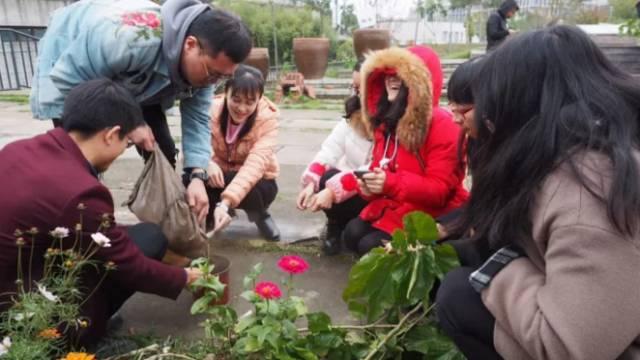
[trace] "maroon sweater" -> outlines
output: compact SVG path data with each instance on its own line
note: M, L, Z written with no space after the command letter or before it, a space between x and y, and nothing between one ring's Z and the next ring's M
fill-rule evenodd
M91 242L91 234L96 232L105 213L113 219L114 207L110 192L97 178L94 171L73 140L60 128L33 138L14 142L0 150L0 294L16 291L15 282L17 275L17 248L14 233L16 229L25 230L36 227L39 231L34 243L35 248L32 276L35 281L41 277L45 251L51 245L52 239L47 233L60 225L72 231L64 247L72 247L75 234L73 230L80 219L79 202L87 206L83 213L83 248ZM112 311L111 299L136 291L151 293L174 299L179 295L186 282L186 274L184 269L167 265L144 256L128 236L125 228L115 225L102 231L111 241L111 247L100 249L94 257L102 261L113 261L117 267L108 277L100 288L83 307L83 313L91 318L90 341L102 335L106 326L106 322ZM96 272L83 274L82 283L86 295L94 288L101 274ZM23 250L23 260L30 252L31 241L26 235L27 243ZM0 297L0 312L7 307L7 295ZM27 274L28 261L23 261L24 274Z

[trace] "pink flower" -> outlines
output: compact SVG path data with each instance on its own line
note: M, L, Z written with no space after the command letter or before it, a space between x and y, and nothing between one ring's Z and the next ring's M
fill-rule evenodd
M146 13L145 16L145 21L147 26L153 29L157 28L160 24L160 21L154 13Z
M128 14L123 14L122 17L122 23L125 25L130 26L134 26L136 25L134 21L130 18Z
M255 292L262 298L268 300L277 299L281 297L281 291L278 286L274 283L270 282L259 282L255 288Z
M278 262L278 267L283 271L290 274L301 274L307 271L309 267L308 263L302 258L298 256L294 255L289 255L287 256L283 256Z
M131 18L135 23L139 24L143 24L145 21L142 14L140 13L133 13L132 15L131 13Z

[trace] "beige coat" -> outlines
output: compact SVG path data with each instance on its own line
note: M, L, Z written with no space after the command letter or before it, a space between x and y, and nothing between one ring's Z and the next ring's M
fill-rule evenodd
M640 359L640 234L630 237L619 233L607 218L606 205L598 200L581 185L565 163L553 172L543 184L532 213L534 241L526 243L525 250L529 257L516 259L501 271L482 295L484 303L496 318L494 342L499 353L506 359L520 360L529 359L587 360ZM600 154L579 155L580 170L593 184L598 193L603 194L607 191L611 170L609 161ZM636 153L636 163L640 169L640 155Z
M224 173L234 171L238 172L234 179L224 190L221 197L229 201L232 208L236 208L260 179L275 179L279 174L279 166L276 156L276 151L278 132L278 122L279 110L270 100L263 96L257 108L258 113L255 123L251 130L234 144L227 146L225 139L225 134L221 134L220 117L224 102L224 96L220 95L215 97L212 109L211 123L213 156L212 160L219 165Z

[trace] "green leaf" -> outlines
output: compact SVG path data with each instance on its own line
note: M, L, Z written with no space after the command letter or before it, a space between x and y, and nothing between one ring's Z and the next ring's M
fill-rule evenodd
M409 299L411 298L411 291L412 291L417 280L418 274L418 270L420 263L421 256L414 256L412 269L411 273L411 277L409 283L406 294L406 298Z
M304 302L304 299L300 298L301 297L292 296L290 299L291 304L292 304L295 311L295 315L296 317L303 316L308 313L308 308Z
M403 219L404 225L404 229L407 234L407 239L409 244L414 244L418 243L426 245L426 244L430 244L438 240L439 236L435 220L427 214L422 212L417 211L407 214Z
M253 287L259 275L262 273L263 269L263 263L259 263L255 265L254 266L250 272L244 277L243 281L243 285L245 289L249 289L253 290Z
M322 312L317 312L315 313L307 314L308 326L312 333L315 333L325 331L329 331L331 324L331 319L326 313Z
M238 333L242 333L243 331L256 323L256 318L253 314L249 316L241 318L239 322L236 324L235 328L235 332Z
M205 313L207 309L211 306L211 302L215 299L214 298L211 294L208 294L203 296L194 302L191 307L191 314L193 315L198 314Z
M433 248L434 253L436 270L437 270L436 275L441 279L451 270L460 266L458 256L456 250L449 244L440 244Z
M257 294L252 290L247 290L243 292L242 292L240 296L242 298L248 301L253 302L259 300L259 298Z
M393 248L400 252L404 252L407 250L408 244L407 239L406 232L401 229L398 229L393 232L392 238L392 242L391 243Z
M464 360L464 358L459 352L451 340L430 323L426 323L415 327L407 333L404 339L405 343L404 346L406 350L419 352L426 355L428 359L451 360Z

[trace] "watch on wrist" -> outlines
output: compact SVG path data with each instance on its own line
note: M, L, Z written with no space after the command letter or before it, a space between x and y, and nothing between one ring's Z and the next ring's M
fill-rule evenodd
M494 277L506 266L512 261L525 255L524 251L518 247L513 245L509 245L500 249L495 253L481 266L469 276L469 281L472 287L479 293L489 286Z
M206 171L200 171L196 172L192 171L189 176L189 181L193 180L195 178L202 180L205 184L206 183L208 179L208 175Z
M218 202L217 204L216 202L216 208L220 208L224 210L227 214L229 212L229 208L226 204L222 202Z

